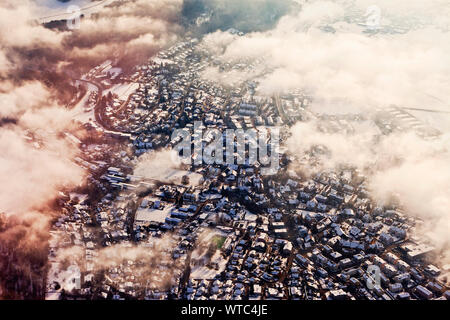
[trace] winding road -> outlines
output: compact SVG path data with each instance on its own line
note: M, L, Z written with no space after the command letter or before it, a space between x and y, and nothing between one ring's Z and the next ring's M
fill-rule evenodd
M128 133L129 132L118 131L117 129L113 128L112 128L104 121L102 117L101 107L101 99L103 96L104 87L99 83L95 81L83 79L76 79L76 81L78 81L86 83L96 87L97 89L97 99L95 104L94 111L95 122L107 133L115 134L119 135ZM89 90L85 93L88 94Z

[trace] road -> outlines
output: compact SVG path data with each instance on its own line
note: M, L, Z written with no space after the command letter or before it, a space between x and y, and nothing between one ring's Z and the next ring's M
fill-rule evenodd
M60 12L43 16L36 18L39 23L47 23L51 21L73 19L75 13L67 11L70 6L76 6L76 3L68 3L66 4L60 4ZM107 5L108 5L116 0L103 0L101 1L97 1L88 5L82 6L80 10L81 15L88 15L97 12ZM52 11L52 8L47 8L47 10ZM57 10L54 7L53 11Z

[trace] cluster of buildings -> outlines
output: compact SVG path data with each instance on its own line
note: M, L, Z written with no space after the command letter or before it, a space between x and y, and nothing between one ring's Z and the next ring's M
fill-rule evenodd
M145 178L133 174L133 169L142 154L177 145L170 137L174 129L192 128L195 121L202 121L206 128L259 129L270 127L286 128L292 121L308 119L314 115L308 111L309 98L300 92L270 98L258 96L254 90L255 84L246 80L232 87L201 78L201 71L208 67L230 68L209 56L203 44L195 39L188 39L164 51L144 65L137 67L129 80L136 84L134 92L121 101L113 93L102 96L102 120L108 123L108 130L83 144L84 156L76 162L90 171L88 187L77 194L64 195L64 213L55 224L55 239L52 243L50 256L54 267L49 274L49 296L76 299L222 299L227 300L258 299L450 299L450 292L442 276L449 270L440 269L431 263L436 248L410 236L416 222L396 207L380 207L371 201L364 184L364 177L356 170L349 168L305 178L288 169L288 156L280 155L281 167L276 175L263 175L258 164L192 164L170 173L174 180L163 177ZM82 254L69 270L59 256L75 247ZM349 119L325 119L336 124L336 130L352 128ZM120 135L108 135L109 130Z

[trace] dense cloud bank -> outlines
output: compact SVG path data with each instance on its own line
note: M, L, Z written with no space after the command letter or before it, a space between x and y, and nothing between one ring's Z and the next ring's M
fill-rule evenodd
M321 108L332 106L335 110L340 107L352 107L358 110L362 108L370 109L391 104L414 107L423 106L430 108L441 106L449 82L450 66L447 56L450 49L447 30L440 28L442 21L439 25L423 23L422 27L402 23L399 16L399 26L409 31L404 33L382 33L370 34L364 33L365 27L347 21L352 11L346 6L331 1L314 1L304 5L300 12L284 16L274 29L264 32L254 32L241 37L222 32L213 33L205 37L205 43L209 44L211 52L220 53L223 60L231 62L246 58L254 58L265 57L265 63L272 71L259 81L258 92L269 95L277 92L300 88L310 94ZM380 28L388 29L389 21L383 21L383 12L390 13L388 7L381 13ZM357 6L361 12L357 15L365 24L365 7ZM436 20L445 20L445 15L436 10ZM435 5L428 2L424 7L433 9ZM446 22L450 26L449 17Z

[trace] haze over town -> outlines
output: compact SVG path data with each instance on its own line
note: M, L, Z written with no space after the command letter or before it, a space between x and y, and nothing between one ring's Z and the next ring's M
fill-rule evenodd
M112 0L100 1L4 0L0 5L0 176L0 297L7 299L185 299L190 300L331 299L449 299L450 246L450 108L448 98L450 79L450 5L448 1L290 0ZM376 279L369 273L376 267Z

